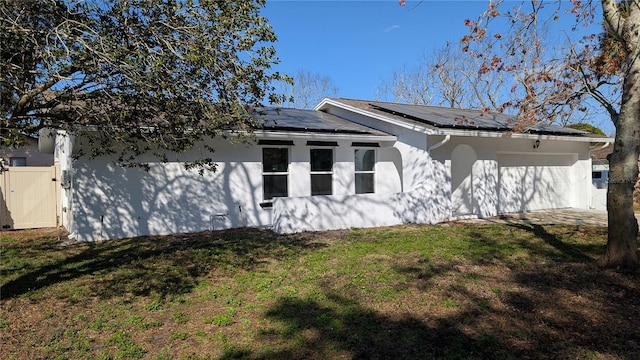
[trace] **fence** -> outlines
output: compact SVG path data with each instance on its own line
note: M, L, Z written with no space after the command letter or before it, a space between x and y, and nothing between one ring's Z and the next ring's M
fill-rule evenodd
M49 167L10 167L0 174L0 225L2 229L20 229L54 227L58 225L58 204L59 194L58 169L56 165Z

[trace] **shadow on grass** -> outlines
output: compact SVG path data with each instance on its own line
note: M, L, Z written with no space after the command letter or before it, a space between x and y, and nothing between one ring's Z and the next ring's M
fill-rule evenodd
M214 271L234 271L242 269L252 269L271 259L280 260L321 245L292 236L288 237L279 236L267 230L250 229L231 230L159 237L143 237L94 243L83 243L62 247L46 242L47 252L41 250L37 253L51 254L49 259L33 259L36 264L9 271L22 273L17 276L7 276L10 280L2 285L1 292L4 299L16 297L55 285L91 277L84 290L89 295L105 298L120 296L125 294L142 295L155 294L163 298L167 296L188 293L197 285L198 277ZM24 248L16 251L29 252L33 249Z
M639 332L634 319L640 316L638 277L604 272L589 264L574 263L552 268L542 266L512 273L516 286L512 289L488 298L458 282L453 282L441 292L453 297L459 305L453 311L419 310L392 315L364 306L362 300L356 301L330 291L325 292L327 300L322 301L284 297L266 312L267 317L278 321L284 327L262 332L256 339L264 343L286 344L278 350L229 352L222 359L236 358L237 353L247 359L538 359L598 357L609 358L637 358L640 353ZM576 303L575 298L584 300L582 304Z
M604 252L604 245L600 246L594 245L569 244L563 241L561 237L555 234L550 233L544 226L537 224L508 224L510 226L530 232L536 237L559 252L563 260L567 261L588 262L596 261L594 257L586 254L592 254L597 251ZM559 256L547 252L551 258L556 258ZM533 249L531 250L542 251L539 249Z
M330 294L328 304L324 305L312 300L283 298L267 313L268 317L276 319L285 324L285 329L280 336L297 344L290 348L256 355L256 359L324 359L339 358L362 359L397 359L468 358L472 354L472 358L501 358L500 349L494 348L495 341L489 337L483 337L479 340L472 339L457 328L463 319L451 319L427 321L408 315L397 318L382 315L355 302L336 294Z

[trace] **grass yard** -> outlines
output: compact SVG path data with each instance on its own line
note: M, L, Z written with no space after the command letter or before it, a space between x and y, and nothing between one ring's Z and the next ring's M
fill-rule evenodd
M583 226L473 225L452 223L432 226L402 226L377 229L337 231L280 236L265 230L244 229L176 236L149 237L62 246L55 230L0 232L1 261L0 359L510 359L640 359L640 274L598 270L592 261L603 252L607 229Z

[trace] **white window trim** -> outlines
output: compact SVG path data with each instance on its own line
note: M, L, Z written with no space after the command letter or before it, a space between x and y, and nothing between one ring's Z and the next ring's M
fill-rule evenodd
M335 147L311 147L309 150L309 169L310 173L309 178L310 179L309 188L311 196L322 196L320 195L314 195L311 193L312 183L312 175L331 175L331 195L335 194L334 193L334 169L336 162L336 154ZM331 171L315 171L311 170L311 152L314 150L325 150L329 148L332 152L332 162Z
M373 192L371 193L376 193L377 172L376 169L378 165L377 157L378 155L376 148L368 147L353 147L354 163L354 194L368 194L366 193L358 193L355 187L355 174L373 174ZM374 163L373 170L356 170L355 153L356 150L372 150L374 153Z
M264 176L287 175L287 197L291 196L290 195L291 185L290 177L291 155L291 146L280 146L274 145L268 146L264 145L266 146L262 146L261 152L262 160L261 158L262 192L262 201L261 205L264 207L271 207L274 198L269 199L265 199L265 189ZM264 172L264 154L263 149L287 149L287 172Z

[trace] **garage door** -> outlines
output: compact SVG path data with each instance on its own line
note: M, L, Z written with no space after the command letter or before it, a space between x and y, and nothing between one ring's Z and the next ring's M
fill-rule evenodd
M573 165L576 157L571 155L557 155L501 154L498 156L499 172L499 213L509 213L535 210L565 208L572 207L576 191L574 170Z

